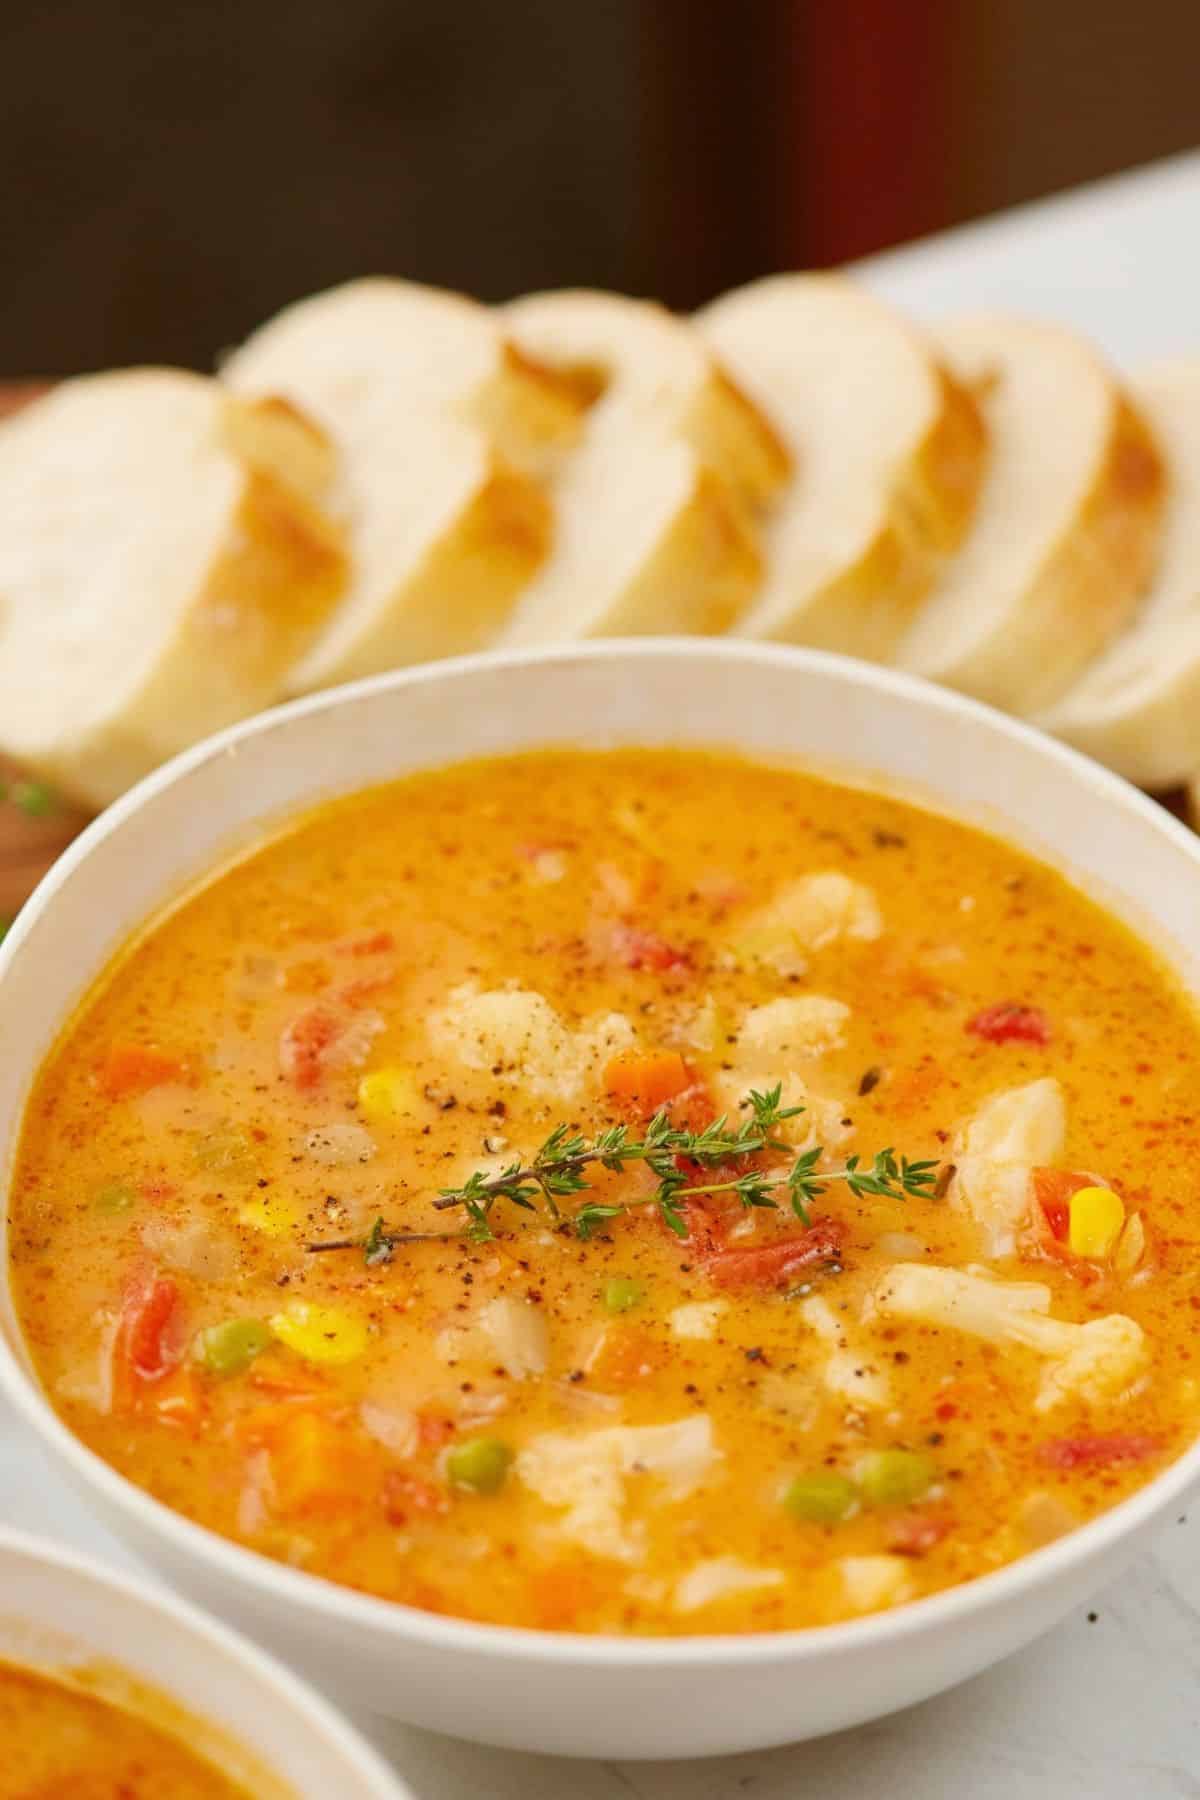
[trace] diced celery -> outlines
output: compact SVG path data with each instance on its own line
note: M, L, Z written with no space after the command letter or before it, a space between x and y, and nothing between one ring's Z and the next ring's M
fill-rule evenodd
M265 1324L257 1319L241 1318L222 1322L200 1332L194 1342L194 1353L212 1375L223 1378L242 1373L271 1343L271 1332Z
M644 1290L638 1282L629 1278L621 1277L614 1277L605 1282L603 1290L603 1302L607 1311L614 1314L623 1313L637 1306L644 1298Z

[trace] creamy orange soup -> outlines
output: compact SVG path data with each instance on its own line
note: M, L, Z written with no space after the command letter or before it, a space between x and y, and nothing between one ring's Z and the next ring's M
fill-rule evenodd
M176 1738L130 1712L93 1695L30 1670L0 1662L0 1800L249 1800L245 1788L231 1784L212 1764L201 1759Z
M817 1625L905 1602L996 1568L1104 1511L1182 1451L1196 1432L1194 1178L1200 1045L1192 1008L1145 945L1051 870L996 839L893 798L715 754L543 753L427 774L318 809L188 895L119 957L67 1028L32 1092L12 1196L12 1276L27 1339L51 1402L84 1442L133 1482L216 1532L335 1582L434 1611L552 1630L678 1633Z

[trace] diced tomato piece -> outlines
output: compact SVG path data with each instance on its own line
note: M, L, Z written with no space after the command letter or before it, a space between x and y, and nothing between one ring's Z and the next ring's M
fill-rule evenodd
M382 1503L385 1516L390 1524L401 1526L409 1522L413 1516L446 1514L450 1506L450 1496L444 1487L407 1470L391 1469L383 1478Z
M126 1042L110 1044L99 1074L100 1087L108 1099L117 1100L137 1097L158 1086L182 1079L185 1068L181 1061L156 1049Z
M705 1270L716 1285L724 1287L764 1287L782 1285L805 1268L840 1260L843 1247L843 1226L837 1221L823 1218L799 1235L745 1248L722 1248L704 1259Z
M421 1446L431 1448L442 1448L455 1435L456 1427L455 1421L446 1415L434 1412L418 1411L417 1416L418 1437Z
M605 1070L604 1080L607 1094L622 1110L636 1117L650 1118L665 1105L686 1093L694 1084L695 1078L681 1054L671 1051L623 1055L610 1061Z
M369 975L363 975L341 985L336 994L338 1001L352 1009L358 1009L382 991L392 985L395 980L395 970L386 968Z
M325 1056L338 1037L341 1027L337 1016L330 1008L315 1004L296 1016L284 1029L280 1041L279 1060L282 1074L303 1091L317 1086L321 1079Z
M933 1549L947 1536L953 1525L952 1519L915 1511L898 1514L889 1523L887 1533L887 1546L893 1553L910 1556L921 1556Z
M117 1342L126 1367L141 1382L158 1382L179 1363L181 1351L174 1329L179 1298L177 1285L170 1278L156 1277L134 1288L127 1297L121 1316Z
M668 972L690 968L692 959L688 951L672 944L653 932L623 922L614 928L613 937L614 953L628 969Z
M1047 1017L1040 1008L1012 1002L999 1002L978 1012L966 1024L967 1031L992 1043L1021 1042L1044 1046L1051 1041L1051 1029Z
M1033 1170L1035 1198L1051 1234L1057 1240L1065 1242L1069 1229L1070 1200L1074 1193L1095 1182L1095 1177L1073 1171L1042 1167Z
M1045 1465L1062 1471L1081 1470L1097 1470L1137 1464L1159 1454L1164 1447L1162 1437L1147 1433L1131 1433L1105 1436L1086 1436L1045 1441L1039 1448L1038 1459Z
M388 930L380 930L353 940L343 946L344 953L354 957L365 957L384 953L395 948L394 934Z
M666 1346L639 1326L609 1326L588 1367L588 1375L602 1388L627 1388L664 1366L666 1359Z
M676 1244L687 1249L697 1260L704 1261L723 1247L726 1233L726 1220L714 1201L709 1202L702 1198L681 1201L679 1209L686 1227L686 1235L682 1239L672 1232L660 1215L656 1214L664 1231L668 1232ZM722 1180L721 1173L713 1170L713 1180Z

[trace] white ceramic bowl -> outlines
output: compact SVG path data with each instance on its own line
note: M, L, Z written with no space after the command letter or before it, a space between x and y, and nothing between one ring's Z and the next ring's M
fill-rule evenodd
M413 1800L410 1791L323 1700L263 1653L177 1599L25 1535L0 1528L0 1659L53 1674L98 1664L113 1677L114 1695L134 1699L147 1686L183 1710L194 1732L187 1739L232 1777L250 1777L246 1791L256 1794L276 1791L252 1782L254 1772L268 1771L299 1800ZM155 1721L169 1729L169 1716Z
M108 811L60 862L21 916L0 957L0 1011L6 1034L0 1077L0 1144L9 1158L30 1078L68 1010L123 937L178 886L249 835L321 797L455 758L551 743L724 745L872 777L1001 832L1066 869L1158 941L1193 989L1200 989L1200 845L1177 821L1122 782L1030 729L954 695L867 665L815 653L728 643L642 640L439 664L319 696L253 721L180 758ZM793 1741L871 1718L944 1689L1031 1640L1117 1572L1200 1473L1200 1449L1193 1449L1125 1503L1054 1545L977 1581L886 1614L824 1629L757 1636L646 1640L576 1637L470 1624L357 1595L255 1555L171 1513L88 1452L57 1420L33 1379L5 1288L0 1304L0 1380L31 1429L107 1522L172 1579L361 1704L462 1737L551 1752L630 1757L705 1755Z

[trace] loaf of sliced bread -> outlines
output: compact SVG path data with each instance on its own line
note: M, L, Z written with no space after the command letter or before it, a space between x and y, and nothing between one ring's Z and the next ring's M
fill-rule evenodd
M517 645L612 634L719 632L733 624L755 592L761 573L758 517L787 476L788 456L771 427L728 377L695 328L656 305L604 293L566 291L528 296L501 310L502 324L523 353L574 383L591 399L579 445L563 462L553 486L556 526L552 554L522 597L500 642Z
M987 475L967 542L899 647L900 665L1023 716L1038 713L1058 699L1088 663L1114 640L1135 612L1157 560L1166 487L1164 467L1154 436L1137 408L1086 342L1060 327L989 316L948 323L934 337L954 376L976 392L991 436Z
M739 635L786 640L886 661L950 553L959 546L971 520L986 460L986 432L971 393L938 364L928 343L901 317L845 280L828 275L790 274L760 280L725 295L697 315L697 326L747 394L772 422L794 456L795 472L767 535L768 563L760 593L737 627Z
M320 508L332 463L320 431L286 404L240 401L212 379L177 370L145 368L69 380L0 424L0 748L86 805L102 806L174 752L277 699L284 674L321 627L345 584L345 561L340 535Z
M341 456L336 508L345 521L352 561L350 587L324 633L289 674L289 690L303 692L402 665L480 648L491 641L548 551L553 515L540 477L575 436L585 401L577 388L523 358L506 339L493 311L459 296L392 278L369 278L350 283L291 305L259 330L223 364L223 381L240 394L280 393L295 401L329 433Z
M1162 446L1171 478L1161 556L1157 572L1137 620L1039 722L1133 781L1150 788L1166 788L1186 781L1200 766L1200 358L1167 361L1147 371L1133 384L1134 397Z

